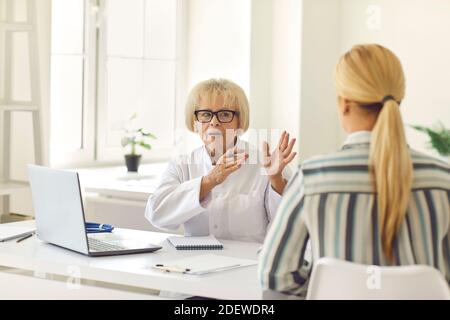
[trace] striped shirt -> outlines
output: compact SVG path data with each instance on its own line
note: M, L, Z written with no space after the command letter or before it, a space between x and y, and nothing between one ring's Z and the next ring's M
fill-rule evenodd
M450 283L450 167L448 163L411 150L414 171L411 195L406 216L395 239L393 248L394 260L390 263L383 252L380 236L380 218L377 211L377 203L368 168L370 133L361 131L350 135L341 150L331 155L316 157L304 162L290 181L284 193L282 201L266 238L261 252L258 273L262 287L289 295L305 296L313 262L322 257L331 257L368 265L401 265L422 264L432 266L439 270ZM310 243L312 262L304 261Z

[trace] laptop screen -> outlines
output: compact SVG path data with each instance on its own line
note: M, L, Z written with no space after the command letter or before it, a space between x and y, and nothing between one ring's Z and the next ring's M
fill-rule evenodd
M72 172L33 165L29 165L28 168L29 179L35 213L37 232L39 239L56 245L82 253L88 254L88 249L87 238L85 230L85 219L78 175L76 172Z

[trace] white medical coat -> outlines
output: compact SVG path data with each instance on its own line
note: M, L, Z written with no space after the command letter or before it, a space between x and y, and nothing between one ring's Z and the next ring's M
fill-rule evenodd
M146 209L146 218L155 226L162 229L176 229L183 224L186 236L199 236L211 234L218 238L258 242L263 242L269 225L277 210L281 197L272 187L264 169L256 161L258 150L253 147L245 141L238 140L238 148L246 150L249 154L249 163L245 163L236 171L229 175L223 183L217 186L200 203L199 198L202 177L210 173L213 168L210 157L205 146L196 149L188 156L181 156L169 163L154 194L149 198ZM283 173L285 180L291 176L290 171L286 168Z

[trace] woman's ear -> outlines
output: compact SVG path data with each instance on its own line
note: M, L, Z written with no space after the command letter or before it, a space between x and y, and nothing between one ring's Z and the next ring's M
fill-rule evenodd
M345 99L344 100L344 114L347 115L349 114L351 109L350 104L351 104L349 100Z
M350 110L350 104L351 102L347 99L342 97L338 97L338 107L341 114L344 115L344 116L349 114Z

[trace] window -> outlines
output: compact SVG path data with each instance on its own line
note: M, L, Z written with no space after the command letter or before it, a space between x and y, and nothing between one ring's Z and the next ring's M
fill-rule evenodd
M91 25L93 17L87 13L86 1L82 0L52 0L51 59L51 94L50 98L51 108L51 125L50 162L55 165L63 165L71 163L83 163L94 159L94 154L92 128L88 125L93 122L92 118L94 105L90 105L89 96L95 88L88 86L87 76L92 58L96 53L89 55L89 50L96 47L90 47L89 39L92 35L86 25Z
M123 161L124 151L120 144L123 128L128 120L135 112L138 116L136 125L153 133L159 138L152 143L153 149L145 159L167 157L174 144L176 98L180 64L179 41L181 14L181 0L53 0L52 6L51 127L51 163L56 166L87 165L97 162L108 163Z

